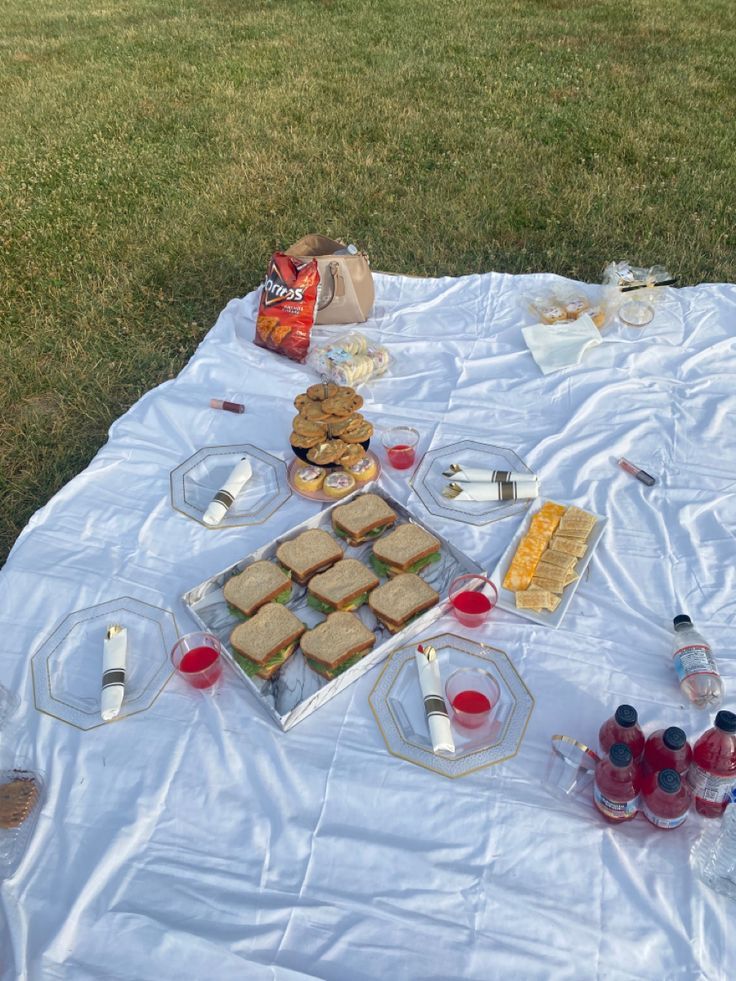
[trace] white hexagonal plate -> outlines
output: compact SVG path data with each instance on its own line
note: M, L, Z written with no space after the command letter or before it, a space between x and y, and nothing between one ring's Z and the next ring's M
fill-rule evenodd
M230 527L238 527L263 523L290 498L291 492L287 479L286 464L281 460L251 444L204 447L177 467L170 473L171 501L174 509L212 530ZM221 522L214 526L203 524L203 513L242 456L248 456L252 466L252 476L244 486Z
M471 467L527 473L532 474L531 470L513 450L467 439L430 450L425 454L411 482L413 489L429 513L476 526L482 526L525 510L529 507L530 501L477 502L448 499L442 496L442 491L452 480L442 474L454 463Z
M415 640L435 647L443 681L455 670L462 667L481 667L494 676L502 693L488 725L480 729L468 730L452 724L456 753L440 756L433 752L426 720L415 660L416 643L398 648L391 654L369 697L369 702L389 752L400 758L451 778L456 778L499 763L514 756L519 751L535 700L504 651L450 633Z
M105 725L100 716L103 641L108 627L113 624L124 626L128 633L125 696L120 714L115 721L146 710L152 705L173 672L169 654L178 638L177 624L171 612L129 597L123 597L102 604L77 611L64 618L33 655L31 663L35 705L38 710L83 730Z

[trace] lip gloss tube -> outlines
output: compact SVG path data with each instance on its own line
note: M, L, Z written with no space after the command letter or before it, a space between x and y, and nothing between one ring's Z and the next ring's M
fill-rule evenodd
M245 406L243 404L212 398L210 401L210 406L214 409L218 409L234 413L242 414L245 410Z
M625 471L647 486L652 486L656 484L656 479L651 475L624 458L618 459L618 465Z

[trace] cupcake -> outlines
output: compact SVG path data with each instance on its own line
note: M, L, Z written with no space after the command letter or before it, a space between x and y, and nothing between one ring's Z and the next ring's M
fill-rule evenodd
M362 484L374 479L377 475L378 469L376 461L372 457L365 456L352 465L345 467L346 472L354 477L357 482Z
M343 471L337 471L326 477L322 486L322 490L328 497L341 498L345 496L355 489L356 485L356 479L349 474Z
M320 490L325 479L326 469L315 466L306 466L297 470L294 476L294 484L297 489L303 492L312 493Z

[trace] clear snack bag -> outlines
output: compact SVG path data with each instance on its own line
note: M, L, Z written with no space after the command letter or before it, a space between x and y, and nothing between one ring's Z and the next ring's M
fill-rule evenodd
M369 340L363 333L351 332L332 340L327 340L311 349L306 360L307 365L323 378L336 384L354 387L386 372L392 361L387 349Z

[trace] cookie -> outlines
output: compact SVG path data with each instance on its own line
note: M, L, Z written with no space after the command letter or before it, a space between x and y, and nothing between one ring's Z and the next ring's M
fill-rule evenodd
M300 415L309 420L314 421L326 421L330 418L330 414L324 407L326 403L309 400L300 407Z
M335 397L342 398L344 397L351 398L356 395L354 388L347 386L339 386L335 393Z
M345 433L358 426L363 422L363 418L360 414L354 413L350 415L339 419L330 419L327 424L327 430L330 438L342 438L342 434Z
M362 443L370 439L373 434L373 427L371 423L364 421L355 427L352 427L346 432L342 434L341 439L346 442L354 444L358 443Z
M317 401L322 401L334 397L338 392L338 386L332 383L321 383L310 386L307 390L306 394L308 398Z
M341 440L329 440L324 442L319 443L308 450L307 454L307 458L310 462L321 466L335 463L346 448L346 444Z
M7 829L18 827L27 818L36 802L38 795L38 787L31 775L17 777L0 786L0 828Z
M321 403L325 411L334 416L339 417L345 417L353 413L363 405L363 398L357 394L349 397L336 397L328 399Z
M294 406L300 411L303 406L307 403L311 401L305 393L302 393L295 398L293 402Z
M327 434L327 424L320 422L309 420L301 415L297 415L293 420L292 427L294 432L300 434L308 436L315 435L325 438Z
M339 458L340 466L347 467L353 466L364 458L365 452L363 448L359 444L355 443L353 444L349 444Z
M303 434L292 431L290 438L290 442L292 447L303 449L310 449L321 443L324 439L324 433L319 433L308 435Z

